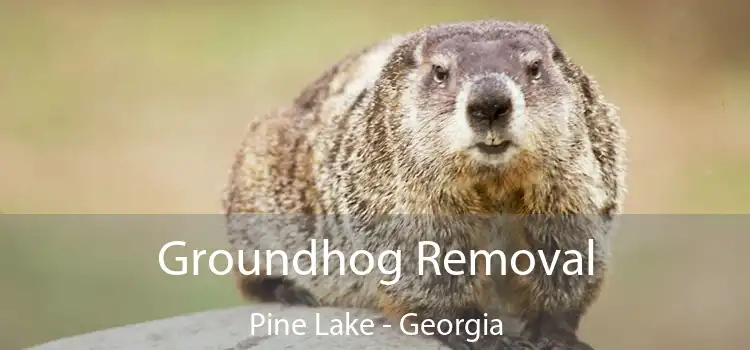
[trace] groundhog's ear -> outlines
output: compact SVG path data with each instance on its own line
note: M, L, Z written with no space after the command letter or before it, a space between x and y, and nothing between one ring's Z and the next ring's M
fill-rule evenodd
M552 51L552 57L555 62L561 65L563 65L567 62L567 58L565 54L557 43L552 37L549 31L545 31L545 35L550 46Z
M594 106L598 104L599 89L595 81L594 81L584 72L583 68L568 57L563 51L558 48L558 58L555 58L562 70L566 80L578 88L583 97L585 106ZM585 108L585 113L590 114L593 110L589 108Z
M567 54L563 51L548 31L545 34L547 39L550 44L552 51L552 59L561 69L566 80L579 88L588 106L595 104L598 93L598 87L595 82L590 79L588 75L584 72L583 68L570 59Z
M580 83L579 78L582 74L581 68L573 62L552 37L548 30L545 34L551 49L551 56L554 61L562 71L566 79L567 80L574 84Z

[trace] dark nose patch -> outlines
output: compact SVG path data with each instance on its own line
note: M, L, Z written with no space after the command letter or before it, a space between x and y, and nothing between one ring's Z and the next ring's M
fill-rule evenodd
M475 83L470 93L467 108L467 113L473 122L489 122L493 124L498 123L503 125L507 124L514 108L510 92L504 82L498 77L485 77Z

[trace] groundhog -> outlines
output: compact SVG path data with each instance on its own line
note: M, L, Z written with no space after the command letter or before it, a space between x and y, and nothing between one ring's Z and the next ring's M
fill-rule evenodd
M582 317L599 294L609 261L609 243L625 193L625 134L614 105L604 99L596 82L559 47L545 25L492 20L434 25L406 34L396 35L343 58L304 89L288 106L252 119L233 166L224 198L230 244L245 254L244 269L259 268L260 274L238 274L237 285L245 296L255 300L313 306L354 307L378 310L390 321L399 322L408 312L419 315L409 322L446 319L455 325L433 335L452 349L590 349L576 334ZM561 253L551 274L546 273L539 258L533 261L522 255L516 262L520 269L535 264L530 274L500 273L497 255L478 257L472 274L468 262L451 268L467 272L462 275L450 274L428 263L420 275L417 248L422 241L436 242L441 249L437 260L444 259L447 252L503 251L508 259L517 250L545 253L549 262L555 251L581 251L584 266L594 265L593 273L566 275L560 267L575 256ZM379 283L392 279L376 267L368 274L340 273L343 262L336 257L321 258L325 239L328 251L342 251L346 259L360 249L368 252L401 251L401 262L386 258L382 266L391 268L400 262L401 276L396 284ZM507 326L502 335L484 335L470 342L466 320L502 319ZM318 268L316 275L302 274L292 268L292 258L299 250L309 250L311 239L317 239L316 260L301 258L299 269ZM269 267L263 255L274 250L287 252L287 261L277 255ZM355 266L364 271L368 262L360 255ZM593 241L593 259L589 259L589 239ZM262 252L258 261L252 258L255 252Z

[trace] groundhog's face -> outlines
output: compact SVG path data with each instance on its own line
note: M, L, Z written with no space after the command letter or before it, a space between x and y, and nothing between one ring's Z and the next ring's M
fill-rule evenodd
M413 44L413 59L403 105L407 106L405 125L415 137L412 148L418 157L468 158L470 164L483 167L497 167L510 165L524 151L532 155L561 154L554 148L562 148L571 142L568 136L576 121L574 108L576 97L574 88L566 79L562 70L562 54L542 26L501 23L491 23L480 26L448 26L426 31L424 36Z

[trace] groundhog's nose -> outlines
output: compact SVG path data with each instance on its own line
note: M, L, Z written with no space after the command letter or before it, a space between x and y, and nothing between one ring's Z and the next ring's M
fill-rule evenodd
M488 77L475 82L471 90L467 106L467 115L475 122L489 122L493 124L502 124L498 126L506 126L514 109L513 102L509 89L505 86L504 82L497 78L492 77Z

